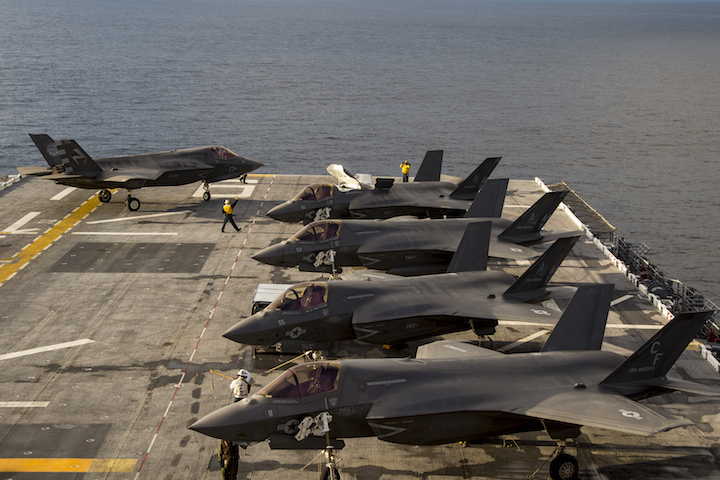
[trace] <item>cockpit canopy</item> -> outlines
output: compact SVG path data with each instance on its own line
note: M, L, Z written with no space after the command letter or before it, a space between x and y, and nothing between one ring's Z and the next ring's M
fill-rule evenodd
M338 385L339 373L342 366L340 362L329 361L304 364L293 367L271 382L264 388L257 393L268 398L280 399L291 398L305 398L336 390Z
M323 220L310 223L290 238L289 240L312 242L326 241L326 240L338 238L340 226L340 222L332 220Z
M307 310L327 303L327 283L318 282L312 283L304 283L295 285L287 290L279 297L266 307L266 311L278 310L285 311L290 311Z
M224 147L212 147L210 150L214 158L219 159L233 159L239 157L235 153Z
M314 184L307 187L300 193L293 198L293 201L319 201L334 196L334 185L330 184Z

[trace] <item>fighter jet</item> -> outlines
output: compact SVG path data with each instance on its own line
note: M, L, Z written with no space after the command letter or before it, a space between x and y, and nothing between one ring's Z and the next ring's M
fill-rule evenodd
M226 338L244 344L266 347L280 343L283 350L325 349L324 342L355 339L374 344L398 345L409 341L471 329L478 335L492 335L499 320L537 322L554 325L560 317L559 312L531 303L549 299L552 288L546 288L551 278L580 236L559 239L518 279L502 271L486 271L492 222L470 223L458 249L451 262L448 273L407 278L401 277L380 276L378 280L369 280L301 283L290 287L264 310L242 320L223 334ZM575 287L561 286L562 294Z
M55 142L46 134L29 135L47 162L50 167L18 167L19 174L37 176L65 185L88 189L101 189L98 195L99 200L104 203L111 201L111 188L123 188L127 190L126 204L129 210L136 211L140 208L140 200L131 196L131 191L142 187L175 186L201 181L205 190L202 198L206 201L210 200L209 183L239 177L262 166L261 163L241 157L221 145L177 150L155 153L93 159L73 140L62 140Z
M515 260L527 260L540 254L524 244L541 241L550 232L540 231L568 192L551 192L546 194L514 221L503 218L494 218L493 212L501 211L508 179L488 181L473 203L464 218L432 219L411 219L367 220L347 219L312 222L288 239L257 252L252 258L267 264L286 267L298 266L301 271L340 272L346 266L361 266L394 274L407 276L445 272L469 223L485 220L492 221L492 231L489 252L490 257ZM484 196L498 197L497 203L490 204ZM501 195L489 194L490 190L499 191ZM574 232L564 236L578 234Z
M276 220L293 223L301 221L305 224L329 218L346 218L383 219L404 215L408 215L424 218L463 217L477 193L499 162L501 157L488 158L472 173L458 185L454 183L440 180L440 169L443 151L428 151L423 162L413 182L395 184L393 179L384 178L377 179L375 186L353 182L341 182L343 186L327 183L310 185L292 199L271 209L266 214ZM330 174L334 174L334 170L329 169ZM348 174L343 177L351 178Z
M543 430L559 444L549 469L552 479L577 479L578 466L576 458L564 452L565 441L579 436L583 425L645 436L692 424L636 401L671 391L720 396L720 389L666 376L669 370L712 312L681 313L627 359L613 352L600 351L613 285L591 285L580 287L540 353L505 354L458 340L438 341L419 348L416 358L360 359L306 363L290 368L253 396L204 416L189 428L209 436L245 444L269 440L271 448L320 448L341 443L343 438L376 436L380 440L407 445L435 445L466 441L480 441L500 435Z

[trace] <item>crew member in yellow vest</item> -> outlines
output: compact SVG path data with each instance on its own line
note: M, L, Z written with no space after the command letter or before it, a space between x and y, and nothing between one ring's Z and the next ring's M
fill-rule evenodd
M408 182L409 180L410 163L408 161L404 161L400 166L403 176L403 182Z
M225 204L223 206L223 212L225 217L221 231L224 232L224 228L229 221L236 230L237 233L241 230L236 224L233 218L233 208L238 203L238 198L236 195L235 200L231 205L229 198L225 200Z

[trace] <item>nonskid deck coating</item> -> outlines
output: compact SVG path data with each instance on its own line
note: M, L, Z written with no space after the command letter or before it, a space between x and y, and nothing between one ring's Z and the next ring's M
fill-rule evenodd
M108 204L99 204L90 191L66 189L38 179L26 179L0 192L0 233L25 218L26 223L0 235L0 326L0 479L101 478L220 479L216 441L186 429L193 421L231 402L229 380L211 371L231 376L239 367L250 369L259 387L282 372L264 373L291 356L262 354L253 360L251 350L222 338L221 333L250 312L253 291L258 283L294 283L321 278L317 274L259 264L250 258L253 253L296 232L301 227L276 222L263 215L273 206L293 196L305 186L330 177L250 175L251 185L230 184L212 189L214 199L207 203L196 197L197 185L139 190L136 195L143 203L139 212L130 212L123 206L123 191ZM697 425L646 438L587 428L570 451L578 455L582 478L720 478L718 458L719 400L676 393L649 400L666 412L691 419ZM535 478L547 478L548 458L556 445L542 432L502 437L481 445L422 447L389 444L372 438L349 440L339 455L343 479L462 478L526 478L538 469ZM628 354L653 334L655 329L622 329L620 324L661 327L665 320L593 245L580 241L555 275L554 282L613 282L616 287L604 347ZM319 452L310 451L271 451L264 442L241 451L240 479L317 479L317 463L302 470ZM513 352L539 350L548 334L537 334L542 327L502 325L488 346ZM720 385L718 377L696 351L686 352L671 373L711 385ZM543 194L532 181L511 181L505 212L517 214ZM388 352L354 342L338 342L327 355L342 357L408 356L412 350ZM70 268L67 262L89 245L97 247L97 254L115 250L117 257L99 271L86 268L99 260L83 258ZM235 210L241 233L221 233L223 199L242 196ZM139 268L158 259L142 253L151 244L168 253L161 258L167 269ZM547 225L552 229L574 229L568 217L558 210ZM199 266L193 258L201 244L209 254ZM471 331L449 336L472 339ZM520 266L507 269L516 275L525 268Z

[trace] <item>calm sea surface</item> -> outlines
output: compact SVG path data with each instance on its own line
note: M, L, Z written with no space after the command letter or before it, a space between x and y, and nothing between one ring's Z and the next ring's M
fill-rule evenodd
M327 163L341 163L355 172L398 175L401 160L419 163L426 149L445 149L444 173L465 176L486 156L504 156L494 176L528 179L538 176L548 183L564 180L633 242L646 242L651 248L650 259L669 274L720 302L720 223L720 2L685 1L283 0L0 0L0 174L15 173L15 166L44 164L27 133L47 133L56 138L75 138L91 156L111 156L219 143L267 165L259 172L324 174Z

